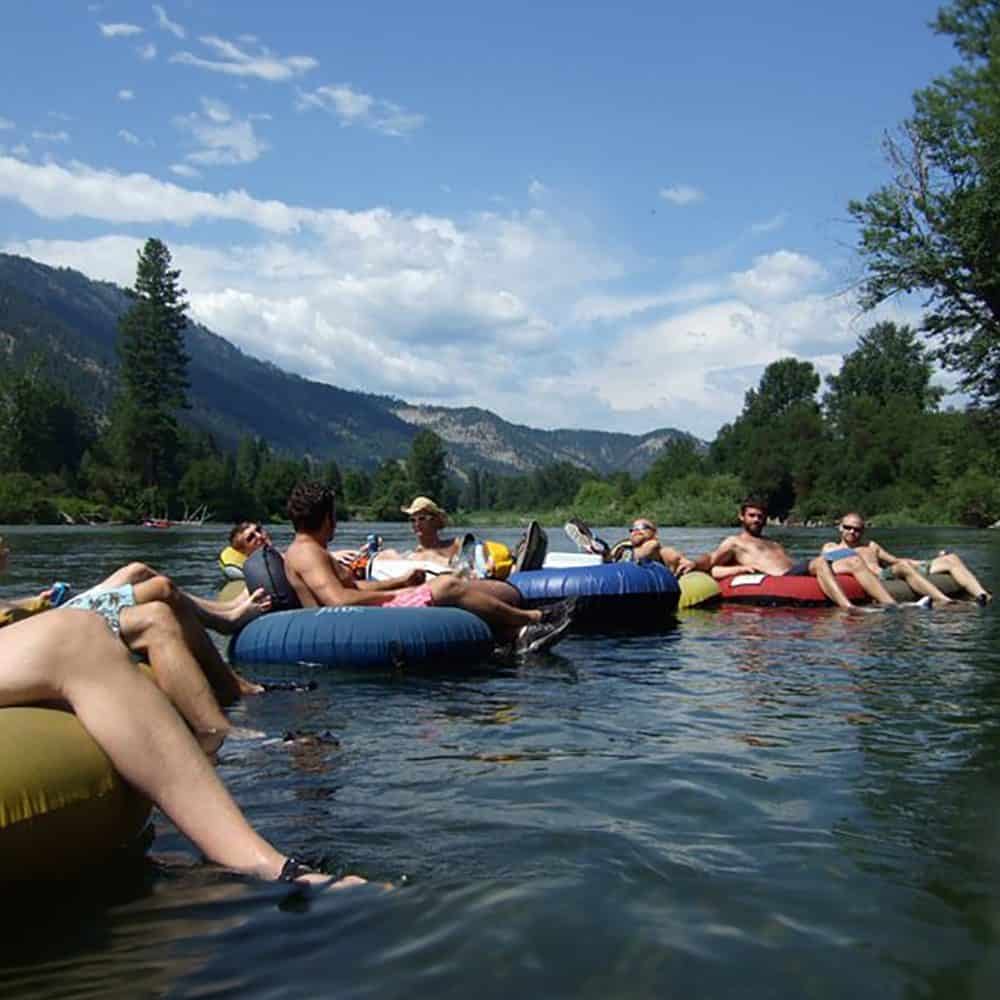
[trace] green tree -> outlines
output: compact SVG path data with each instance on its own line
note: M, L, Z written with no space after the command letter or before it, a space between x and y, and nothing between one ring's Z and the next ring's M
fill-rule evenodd
M893 178L864 200L850 201L848 210L860 226L859 249L866 265L862 302L868 309L900 293L923 292L927 297L922 329L939 342L935 355L945 366L961 373L962 386L977 399L995 409L1000 402L1000 0L958 0L941 8L933 25L935 32L952 36L962 63L913 95L913 113L883 145Z
M786 357L766 367L757 388L747 391L741 416L721 429L710 449L712 464L717 471L733 473L739 476L746 491L766 497L773 514L785 517L799 501L808 497L822 470L827 439L826 430L815 395L820 383L819 375L811 363Z
M178 283L181 272L171 268L171 256L164 242L150 238L139 253L135 287L129 293L134 303L119 322L120 395L112 417L114 438L119 457L127 468L137 469L143 486L170 487L176 480L180 437L175 411L186 406L188 356L185 349L184 334L187 325L185 293Z
M58 472L73 479L85 452L96 437L92 420L64 387L42 374L43 359L35 357L23 371L5 371L0 374L0 469L8 472L19 471L35 476Z
M425 429L418 432L412 443L407 465L410 482L415 493L432 497L440 502L444 502L444 489L446 478L446 452L440 437L433 430Z
M852 402L861 397L867 397L884 406L890 398L901 397L909 400L920 413L934 408L943 394L943 390L931 386L932 364L927 351L909 326L882 321L860 336L856 349L845 356L839 373L827 377L828 389L823 402L827 415L836 424L845 418Z

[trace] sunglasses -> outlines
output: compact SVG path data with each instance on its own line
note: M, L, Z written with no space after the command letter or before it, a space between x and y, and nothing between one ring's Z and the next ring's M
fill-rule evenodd
M410 522L413 523L424 521L431 520L436 516L432 514L417 514L410 517Z
M638 531L649 531L653 530L652 525L648 524L639 523L637 524L633 524L629 529L630 533Z
M853 525L841 524L840 527L841 531L846 532L859 533L863 533L865 529L864 526L857 526Z

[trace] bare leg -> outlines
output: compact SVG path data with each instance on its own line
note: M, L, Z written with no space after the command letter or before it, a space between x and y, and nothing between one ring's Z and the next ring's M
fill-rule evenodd
M270 598L261 590L251 595L244 589L240 596L230 601L218 601L190 594L173 585L171 604L182 600L188 603L204 626L224 634L231 634L270 608ZM134 562L121 567L97 585L112 588L130 584L134 586L159 578L169 579L158 573L151 567L140 562ZM148 599L165 599L160 597Z
M182 627L171 609L164 603L157 601L123 609L120 615L122 639L130 649L146 658L151 666L156 683L172 702L197 735L205 750L211 751L219 747L230 730L230 723L222 712L205 673L187 645Z
M853 605L847 597L836 578L827 560L822 557L817 557L811 561L809 565L810 573L816 577L818 585L828 599L842 609L853 609Z
M981 595L985 595L985 601L992 601L992 596L982 585L957 554L953 553L947 553L937 557L930 562L929 570L933 573L949 572L955 581L973 597L979 599Z
M904 580L913 591L922 595L929 596L935 605L941 605L952 603L951 599L946 595L912 565L905 562L900 562L892 565L892 571L897 578Z
M475 614L496 630L508 636L524 626L542 621L541 611L521 609L501 601L479 582L472 584L449 575L437 577L429 583L436 604L460 607Z
M181 626L187 646L202 668L219 702L223 705L229 705L238 700L242 695L260 693L262 688L240 677L222 657L198 620L197 614L189 599L166 576L156 576L134 586L135 599L140 606L148 602L161 601L169 605Z
M149 796L209 860L236 870L266 878L277 878L286 858L253 830L166 698L134 665L98 615L72 609L7 627L0 635L0 706L55 700L66 701L124 779Z
M897 603L880 580L868 567L860 557L854 556L836 561L835 568L840 572L846 572L852 574L870 597L878 603L884 605L893 605Z

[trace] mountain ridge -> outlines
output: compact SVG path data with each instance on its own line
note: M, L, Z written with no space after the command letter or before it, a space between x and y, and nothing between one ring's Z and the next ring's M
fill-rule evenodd
M601 475L625 470L637 476L646 470L664 445L677 438L699 441L692 434L672 428L659 428L640 435L589 429L544 430L508 421L479 407L447 407L411 403L395 397L345 389L283 371L271 362L255 358L192 319L186 332L191 406L181 419L214 435L229 450L246 434L258 435L276 449L320 459L335 458L342 466L372 469L384 460L405 458L415 435L423 428L433 429L445 443L452 470L462 476L473 467L501 474L525 473L554 462L567 461ZM26 257L0 253L0 353L18 364L40 351L50 357L49 372L72 389L85 404L104 413L111 400L115 385L117 319L131 304L126 291L111 283L94 280L71 268L54 268Z

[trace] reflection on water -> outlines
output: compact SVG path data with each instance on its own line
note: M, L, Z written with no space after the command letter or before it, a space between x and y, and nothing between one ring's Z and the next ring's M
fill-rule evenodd
M907 610L858 615L820 609L725 608L684 612L673 630L655 636L573 637L548 657L447 676L361 677L312 672L316 690L275 692L235 708L238 735L223 748L219 771L259 829L285 848L399 887L388 894L372 887L281 908L282 892L205 866L161 816L151 861L90 883L33 888L4 900L18 918L3 940L0 964L4 996L191 995L387 997L544 995L581 997L738 996L994 997L1000 979L1000 617L968 604L935 611ZM203 593L215 588L214 552L224 543L219 531L11 529L14 560L0 595L36 590L59 578L83 585L127 560L142 558ZM882 533L894 552L955 547L988 583L1000 582L1000 540L995 532ZM671 541L692 552L710 547L720 532L671 531ZM817 549L822 535L804 532L782 536L798 554ZM373 525L343 525L345 545L360 541ZM405 542L407 526L379 526L390 545ZM299 676L293 668L273 667L272 678ZM511 543L517 531L489 533Z

